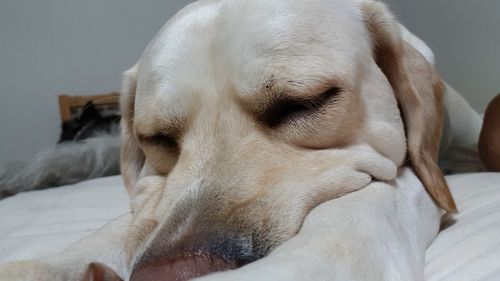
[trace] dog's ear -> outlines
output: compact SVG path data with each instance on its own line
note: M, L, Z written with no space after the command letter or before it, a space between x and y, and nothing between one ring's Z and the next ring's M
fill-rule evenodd
M128 193L131 198L135 195L133 191L145 161L145 156L138 144L134 134L133 122L135 113L135 97L137 85L137 65L136 65L124 73L123 77L122 90L120 105L122 113L121 125L122 129L122 139L123 137L121 153L121 173Z
M123 281L119 275L113 270L107 266L99 263L91 263L88 267L84 277L82 281Z
M366 26L371 35L374 57L378 65L389 81L394 91L402 113L407 137L408 155L412 166L428 192L440 207L450 212L456 212L457 209L442 172L437 164L442 127L444 106L443 104L444 84L434 68L413 46L404 41L400 26L386 6L379 2L367 1L361 5Z

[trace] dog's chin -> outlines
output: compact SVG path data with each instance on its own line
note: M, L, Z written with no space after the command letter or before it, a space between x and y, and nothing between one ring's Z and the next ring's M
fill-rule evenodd
M173 259L160 259L153 262L138 266L133 272L130 279L132 281L181 281L190 280L194 278L204 276L211 273L234 269L238 267L238 263L221 258L212 256L200 255L191 255L193 256L180 257Z

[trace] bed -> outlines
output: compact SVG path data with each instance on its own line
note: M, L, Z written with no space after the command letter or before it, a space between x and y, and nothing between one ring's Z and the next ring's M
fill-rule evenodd
M114 218L128 211L128 198L119 175L87 181L73 185L41 191L25 193L0 201L0 263L15 260L37 258L59 252L81 238L93 232ZM448 180L461 211L459 215L447 219L448 226L437 238L428 250L427 255L426 276L428 281L500 281L500 173L474 173L450 176Z

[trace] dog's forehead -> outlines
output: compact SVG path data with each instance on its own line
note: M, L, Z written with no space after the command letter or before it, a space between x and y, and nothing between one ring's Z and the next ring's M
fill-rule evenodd
M283 0L270 1L266 0L240 0L218 1L211 0L198 2L187 7L171 20L159 33L146 50L141 60L138 95L153 96L171 101L179 98L186 99L185 95L195 93L200 94L219 93L232 89L233 94L254 95L262 85L271 79L275 81L294 81L291 86L301 87L305 90L313 87L324 79L331 79L336 77L351 78L356 75L359 61L363 54L368 53L370 43L362 22L359 9L349 0L317 0L313 1ZM354 82L354 78L345 80Z

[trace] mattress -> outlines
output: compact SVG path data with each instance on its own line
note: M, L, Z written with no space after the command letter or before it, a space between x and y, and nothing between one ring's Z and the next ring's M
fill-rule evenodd
M69 186L22 194L0 201L0 263L13 260L38 258L59 252L83 237L93 232L114 218L129 211L128 198L120 177L109 177L89 181ZM440 234L428 250L426 265L426 280L431 281L496 281L500 280L500 174L490 173L477 173L451 176L447 178L460 210L460 214L445 219L446 228Z

